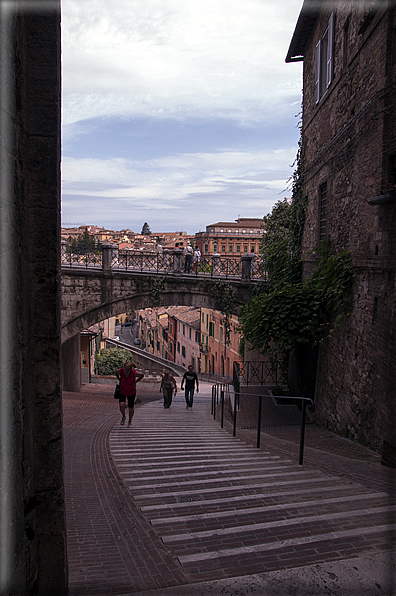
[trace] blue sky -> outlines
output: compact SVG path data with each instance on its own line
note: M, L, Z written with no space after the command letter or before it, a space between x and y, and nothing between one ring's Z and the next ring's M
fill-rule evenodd
M302 3L294 0L144 0L62 0L63 114L62 139L62 225L94 224L113 229L129 228L138 233L146 220L153 231L183 230L194 233L219 220L234 221L238 216L261 217L269 212L276 201L290 195L287 186L297 149L302 79L301 63L285 64L285 58Z

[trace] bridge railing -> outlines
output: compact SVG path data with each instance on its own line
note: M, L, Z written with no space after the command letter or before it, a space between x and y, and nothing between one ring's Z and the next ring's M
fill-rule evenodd
M201 256L198 262L193 261L187 272L184 256L180 249L165 249L159 253L130 250L119 250L117 246L106 243L102 243L102 253L87 253L81 254L72 252L65 241L62 241L61 258L62 267L79 268L102 268L107 270L132 272L168 274L187 274L185 275L232 279L257 280L266 280L266 274L255 266L255 258L250 254L244 254L237 258L218 254Z
M61 263L62 267L67 267L74 268L72 267L84 268L102 268L102 252L94 253L90 253L86 252L82 253L76 252L72 252L67 245L66 242L62 242L61 249Z

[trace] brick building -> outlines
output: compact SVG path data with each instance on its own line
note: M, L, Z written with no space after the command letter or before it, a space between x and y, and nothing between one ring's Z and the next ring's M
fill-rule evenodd
M237 315L232 315L229 343L227 345L224 323L224 316L221 312L205 308L201 308L201 322L200 326L201 336L201 372L221 377L226 377L230 380L233 373L233 362L240 360L239 352L240 334L238 330L239 321Z
M237 257L252 251L256 253L258 252L263 232L263 219L243 218L239 218L234 222L218 222L207 226L205 232L198 232L195 236L195 242L203 255L210 255L218 253L223 257Z
M308 211L303 236L304 274L308 275L315 263L309 252L328 236L333 252L347 250L351 252L355 273L353 314L320 348L316 394L316 418L319 423L343 435L376 448L392 449L396 444L394 428L395 418L395 331L396 199L396 17L393 3L339 0L332 1L304 0L286 60L288 62L304 60L303 85L302 152L304 163L305 190L308 197Z

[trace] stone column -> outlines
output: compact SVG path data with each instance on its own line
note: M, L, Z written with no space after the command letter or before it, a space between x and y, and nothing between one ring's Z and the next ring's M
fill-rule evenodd
M102 243L102 269L105 271L111 271L112 265L113 249L114 249L113 245L107 242L103 242L105 243Z
M245 280L250 280L251 278L251 267L253 256L250 254L245 254L241 256L242 262L242 279Z
M181 274L182 270L182 256L183 252L180 248L175 248L173 251L173 272L176 274Z

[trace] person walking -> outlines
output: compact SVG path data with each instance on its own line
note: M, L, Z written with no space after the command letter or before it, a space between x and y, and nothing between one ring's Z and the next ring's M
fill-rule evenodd
M184 247L183 252L183 254L185 258L185 261L184 272L189 273L190 273L192 261L193 254L193 250L192 245L188 244Z
M199 385L197 373L193 372L193 366L189 364L188 369L184 374L181 384L181 390L183 390L183 386L185 382L185 393L186 409L192 409L193 404L193 400L195 385L196 385L197 394L199 391Z
M170 408L172 401L172 397L173 391L175 396L177 392L177 385L175 379L167 369L163 374L160 387L160 392L162 389L164 401L164 408Z
M194 250L194 254L193 258L194 268L195 272L198 272L198 266L200 262L201 258L201 253L197 245Z
M144 376L142 373L137 373L133 368L131 362L126 362L123 367L116 371L115 374L120 383L119 394L120 392L119 403L119 407L122 417L120 424L124 426L126 418L126 402L128 405L128 427L130 427L134 413L134 408L136 393L136 383L140 381Z

